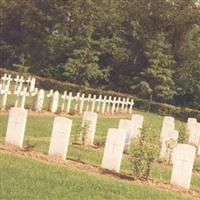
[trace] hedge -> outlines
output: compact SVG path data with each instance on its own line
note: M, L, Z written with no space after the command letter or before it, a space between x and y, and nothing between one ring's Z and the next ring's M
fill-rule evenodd
M188 108L180 107L175 106L163 103L151 102L151 105L148 100L141 99L135 96L130 95L128 94L120 93L112 91L96 89L78 85L65 82L63 82L52 79L42 77L34 76L36 79L36 85L38 88L42 88L48 90L52 89L54 90L58 90L61 94L65 91L69 91L75 94L79 92L86 94L91 94L111 96L121 97L134 99L134 103L135 103L134 107L140 110L153 112L162 115L162 116L169 115L179 119L185 121L188 119L186 118L192 117L197 118L198 121L200 121L200 111L198 110ZM0 68L0 76L3 76L4 73L10 74L15 77L18 73L19 72L12 71L2 68ZM20 73L20 75L22 75L26 78L31 75L27 73Z

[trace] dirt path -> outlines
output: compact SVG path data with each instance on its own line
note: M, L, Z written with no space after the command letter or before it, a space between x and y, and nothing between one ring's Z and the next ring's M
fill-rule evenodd
M166 183L163 183L157 180L151 179L147 181L142 181L134 180L133 177L122 173L117 173L106 170L104 170L97 166L85 163L72 160L62 160L58 158L46 155L46 154L33 150L25 151L27 150L17 148L9 145L4 145L0 144L0 151L15 154L24 157L30 158L41 161L47 163L57 164L66 167L78 169L86 172L101 176L107 176L112 177L118 179L124 180L140 185L145 185L157 188L167 190L165 191L175 192L184 195L191 196L196 198L200 198L200 192L194 191L193 190L185 191L180 188L171 185Z

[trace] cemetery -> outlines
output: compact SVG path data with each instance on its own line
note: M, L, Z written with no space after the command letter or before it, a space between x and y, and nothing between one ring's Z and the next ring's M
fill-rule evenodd
M1 21L0 36L0 200L196 200L200 199L200 0L0 0L0 17Z
M8 74L4 74L1 78L1 118L0 122L1 128L0 142L1 158L8 157L12 158L11 153L23 156L16 159L23 163L27 159L34 159L30 162L43 161L60 165L69 166L69 170L80 169L87 172L113 176L118 179L120 178L126 182L127 178L137 185L137 178L134 178L132 158L134 155L132 147L138 145L138 141L142 137L144 127L150 127L154 129L156 136L154 141L157 154L153 161L151 171L148 178L149 187L162 189L169 193L177 193L176 195L183 195L184 199L190 196L194 198L200 197L200 133L199 122L194 118L188 118L186 123L176 120L171 116L160 116L156 114L139 111L134 109L134 100L112 97L107 98L102 96L97 97L91 94L87 95L79 93L74 95L70 92L65 91L62 95L57 91L52 90L48 91L34 87L37 81L34 77L26 79L21 76L13 77Z

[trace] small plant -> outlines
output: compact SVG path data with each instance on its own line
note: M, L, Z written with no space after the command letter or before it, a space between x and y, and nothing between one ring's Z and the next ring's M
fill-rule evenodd
M137 139L131 146L131 152L130 150L132 164L132 168L133 174L135 178L144 180L148 180L152 166L153 163L157 158L159 154L159 146L155 143L156 139L155 136L155 132L153 129L149 128L143 128L141 134L140 138Z
M76 114L76 110L72 109L70 109L69 115L73 115L72 116Z
M96 138L95 145L99 147L101 147L105 146L106 138Z
M58 108L55 114L59 115L60 114L62 113L61 108L62 107L58 107Z
M179 129L179 134L178 143L186 143L187 141L188 135L189 135L187 130L186 125L181 125L181 127Z
M25 139L24 150L26 151L30 151L34 149L36 145L31 143L29 139L27 139L26 141Z
M86 139L89 132L90 125L90 121L86 120L85 120L83 124L84 124L81 128L81 141L84 146L86 143Z
M167 142L166 140L167 154L166 158L168 162L169 163L170 163L173 150L177 143L177 140L175 140L171 138L171 140L170 138Z

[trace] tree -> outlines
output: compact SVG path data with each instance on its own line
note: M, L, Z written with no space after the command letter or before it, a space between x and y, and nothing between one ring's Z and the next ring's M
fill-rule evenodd
M140 73L140 77L136 80L143 81L142 84L140 82L135 88L139 94L143 94L145 89L146 93L150 95L154 99L158 101L163 101L163 102L171 100L176 92L175 91L175 85L173 79L173 67L172 69L174 62L173 57L169 54L170 50L170 46L166 41L163 33L159 33L161 34L157 34L146 44L145 54L148 60L148 63L146 68Z

